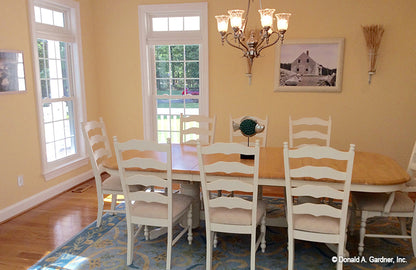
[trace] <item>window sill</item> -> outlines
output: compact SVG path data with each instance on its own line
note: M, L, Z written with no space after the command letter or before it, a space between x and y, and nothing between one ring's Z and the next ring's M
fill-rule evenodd
M48 181L52 179L60 176L66 173L70 172L79 168L83 166L88 165L89 161L88 157L82 157L80 158L72 161L60 166L54 167L53 169L46 171L44 171L43 176L44 176L46 181Z

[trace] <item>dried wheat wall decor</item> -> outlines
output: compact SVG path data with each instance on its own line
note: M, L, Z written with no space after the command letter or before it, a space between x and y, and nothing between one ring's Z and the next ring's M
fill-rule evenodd
M370 64L369 65L369 85L371 82L371 76L375 74L376 69L375 68L377 55L381 40L382 37L384 33L384 29L382 25L371 25L367 26L362 26L362 28L366 42L367 47L369 55Z

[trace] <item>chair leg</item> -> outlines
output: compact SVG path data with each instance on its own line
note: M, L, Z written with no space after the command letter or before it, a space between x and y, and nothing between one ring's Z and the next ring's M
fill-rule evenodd
M167 243L167 247L166 264L166 269L171 269L171 262L172 244L172 235L173 233L172 226L171 224L168 228Z
M98 204L97 217L97 221L96 226L99 227L101 226L103 212L104 204L103 197L101 193L101 198L99 195L98 200Z
M256 247L256 233L252 233L254 234L251 234L251 243L250 260L250 268L251 270L255 270L255 263Z
M188 231L188 235L187 239L190 246L192 243L193 238L192 233L192 225L193 227L192 220L192 204L191 204L189 209L188 212L187 217Z
M213 245L212 247L213 237L214 233L209 230L209 228L207 228L206 231L206 270L211 270L212 266L212 257Z
M288 270L293 270L294 264L294 239L292 235L288 235Z
M265 236L266 234L266 216L265 214L262 218L261 223L261 229L260 227L261 235L261 248L263 254L265 252L266 244Z
M337 255L338 257L343 256L345 256L346 239L346 235L345 233L345 237L344 241L341 240L338 245L337 251ZM339 261L338 259L336 268L337 270L341 270L343 269L343 265L342 261Z
M366 229L366 221L368 216L368 212L366 211L362 211L361 213L361 217L360 234L360 239L358 249L359 256L362 256L364 248L364 241Z
M218 241L217 238L217 233L215 232L213 232L213 240L214 238L213 243L213 247L216 248L217 246Z
M111 210L112 210L114 211L117 203L117 196L119 195L115 194L111 194L112 198L111 206ZM113 211L112 215L116 214Z
M407 230L406 222L406 218L404 217L399 217L400 224L402 235L408 235Z
M414 217L412 219L411 236L412 245L414 256L415 258L416 256L416 218L414 214Z
M144 236L146 241L150 240L149 239L150 233L149 235L149 230L147 225L145 225L144 230Z
M127 228L127 265L131 265L133 260L134 241L133 237L134 235L134 225L132 224L128 221Z

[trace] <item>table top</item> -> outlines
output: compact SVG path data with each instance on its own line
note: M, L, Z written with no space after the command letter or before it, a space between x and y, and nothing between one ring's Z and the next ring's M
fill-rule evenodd
M352 180L352 185L378 185L382 186L391 185L402 185L407 182L410 178L406 171L395 161L389 157L377 153L363 152L355 152L355 156L353 169ZM280 186L284 186L284 172L283 151L283 147L266 147L260 149L260 157L259 180L259 184ZM192 145L188 145L172 144L172 168L174 174L194 175L193 179L198 181L199 170L196 147ZM103 161L104 166L110 169L116 170L118 169L115 156ZM339 164L325 164L335 168L346 165L340 162ZM239 155L229 156L229 159L239 160ZM248 163L253 162L252 160L243 160ZM177 179L180 180L191 180L189 179ZM214 156L211 160L215 160ZM133 153L131 155L138 155Z

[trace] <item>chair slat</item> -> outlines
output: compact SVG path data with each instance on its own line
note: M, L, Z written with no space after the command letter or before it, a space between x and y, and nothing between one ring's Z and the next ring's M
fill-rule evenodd
M294 187L292 190L292 195L295 196L310 196L316 198L322 198L322 197L335 199L339 199L339 200L343 199L344 194L343 192L328 186L320 185L316 184L318 185L303 185L298 187Z
M336 218L340 218L342 213L341 209L338 209L334 207L327 204L326 204L305 203L297 205L293 205L293 214L309 214L315 216L327 216Z
M217 190L234 191L239 190L237 191L249 192L253 191L253 185L252 183L244 182L239 180L227 179L221 179L208 183L207 184L207 189L210 190Z
M311 139L313 138L325 140L328 137L327 134L325 134L321 132L313 130L308 130L304 131L301 131L293 134L293 138L295 139L304 138Z
M241 144L235 143L215 143L217 144L210 145L206 147L202 148L202 154L207 155L217 153L222 153L227 155L232 154L237 154L235 153L250 155L255 154L255 149L256 148L252 147L249 148Z
M243 209L251 210L253 206L253 203L249 201L243 199L239 197L219 197L209 200L209 206L210 208L223 207L230 209L240 208Z
M290 158L299 158L310 157L315 159L319 159L328 158L338 160L348 160L350 155L349 152L347 152L339 151L335 149L330 147L316 146L307 146L301 148L288 150ZM316 150L319 149L319 151Z
M129 197L130 201L141 201L151 203L158 203L167 204L169 203L169 199L166 195L156 192L137 191L135 192L129 192Z
M326 120L316 117L306 117L295 120L292 120L292 124L295 125L314 125L327 126L329 122L330 121Z
M235 172L246 174L253 174L254 170L252 166L250 166L243 164L239 162L229 162L222 161L207 165L206 164L205 169L206 173L220 172L231 173L237 173Z
M344 181L347 173L338 171L332 168L326 167L322 167L306 166L299 168L290 170L290 176L294 178L299 178L310 177L316 179L321 179L328 178L334 180L340 181Z
M135 157L137 158L133 158L126 160L121 161L121 163L122 167L129 168L134 168L149 169L162 170L166 170L167 168L166 163L161 162L154 159L148 158L139 158Z
M138 185L149 186L168 187L168 183L169 182L164 179L154 175L135 174L135 175L130 176L126 177L126 184L129 185Z

